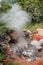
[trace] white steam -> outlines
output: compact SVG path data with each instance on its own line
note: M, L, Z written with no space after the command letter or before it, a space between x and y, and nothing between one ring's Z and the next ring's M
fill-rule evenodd
M11 28L15 28L19 29L23 27L22 26L26 24L26 22L30 22L31 18L27 13L27 12L22 10L20 6L18 4L14 4L10 10L6 13L1 16L3 17L1 17L3 21L7 24L7 26Z
M0 1L1 3L1 0Z
M18 33L19 37L18 42L19 40L18 44L11 48L15 51L14 52L18 49L19 46L20 48L24 46L26 47L27 45L27 41L24 39L23 34L21 30L21 29L26 23L31 21L31 18L27 12L22 10L20 6L18 4L14 4L10 10L6 13L2 15L1 19L6 23L8 27L14 29L15 28Z

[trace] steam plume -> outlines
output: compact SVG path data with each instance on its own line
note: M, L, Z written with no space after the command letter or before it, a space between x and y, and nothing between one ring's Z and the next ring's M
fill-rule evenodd
M15 3L12 7L7 13L3 14L1 18L2 18L2 20L6 23L9 28L15 28L19 29L23 27L22 26L26 24L26 22L30 21L28 22L30 22L31 18L27 13L27 12L22 10L20 6L16 3L16 5Z
M26 11L23 11L20 6L16 3L17 4L14 4L10 10L6 13L1 16L1 19L6 23L8 27L14 29L14 27L17 31L19 36L19 40L18 44L13 47L14 52L19 48L17 47L21 47L26 46L27 42L22 35L24 34L22 32L21 34L21 29L26 23L31 21L31 18Z

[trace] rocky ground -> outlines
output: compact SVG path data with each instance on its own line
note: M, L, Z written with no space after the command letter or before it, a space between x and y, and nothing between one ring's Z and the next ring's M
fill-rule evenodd
M13 51L11 50L12 43L14 45L18 43L18 36L16 32L12 30L9 30L5 33L3 35L0 35L0 52L2 52L4 56L4 58L2 59L3 61L12 62L12 61L17 63L20 63L24 65L43 65L43 47L42 50L39 50L39 52L35 50L38 50L35 47L29 44L28 44L28 48L25 48L25 47L24 48L18 49L14 55ZM28 43L30 43L31 42L32 38L29 37L29 35L26 34L25 38L28 41ZM31 62L29 62L30 60ZM31 58L29 59L29 58ZM27 60L29 60L27 61ZM15 55L16 54L16 55Z

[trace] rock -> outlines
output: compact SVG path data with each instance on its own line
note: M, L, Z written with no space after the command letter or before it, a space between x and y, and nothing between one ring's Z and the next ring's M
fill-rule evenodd
M6 32L7 36L5 38L7 39L9 44L15 43L14 44L18 42L18 41L17 37L18 39L16 32L13 30L9 30Z
M35 40L33 40L30 44L34 46L38 49L42 48L41 45L41 43L39 41Z

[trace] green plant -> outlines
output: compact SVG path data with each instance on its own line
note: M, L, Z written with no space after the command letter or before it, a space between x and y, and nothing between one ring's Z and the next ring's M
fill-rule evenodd
M30 12L30 14L32 18L32 23L39 23L43 21L43 0L16 0L16 2L17 2L21 5L23 10L26 10L29 14Z
M6 2L1 2L0 13L5 12L9 9L11 8L11 4Z
M0 53L0 59L4 57L2 53Z
M4 64L2 65L22 65L20 63L16 63L10 62L9 63L4 61L0 61L2 63Z

